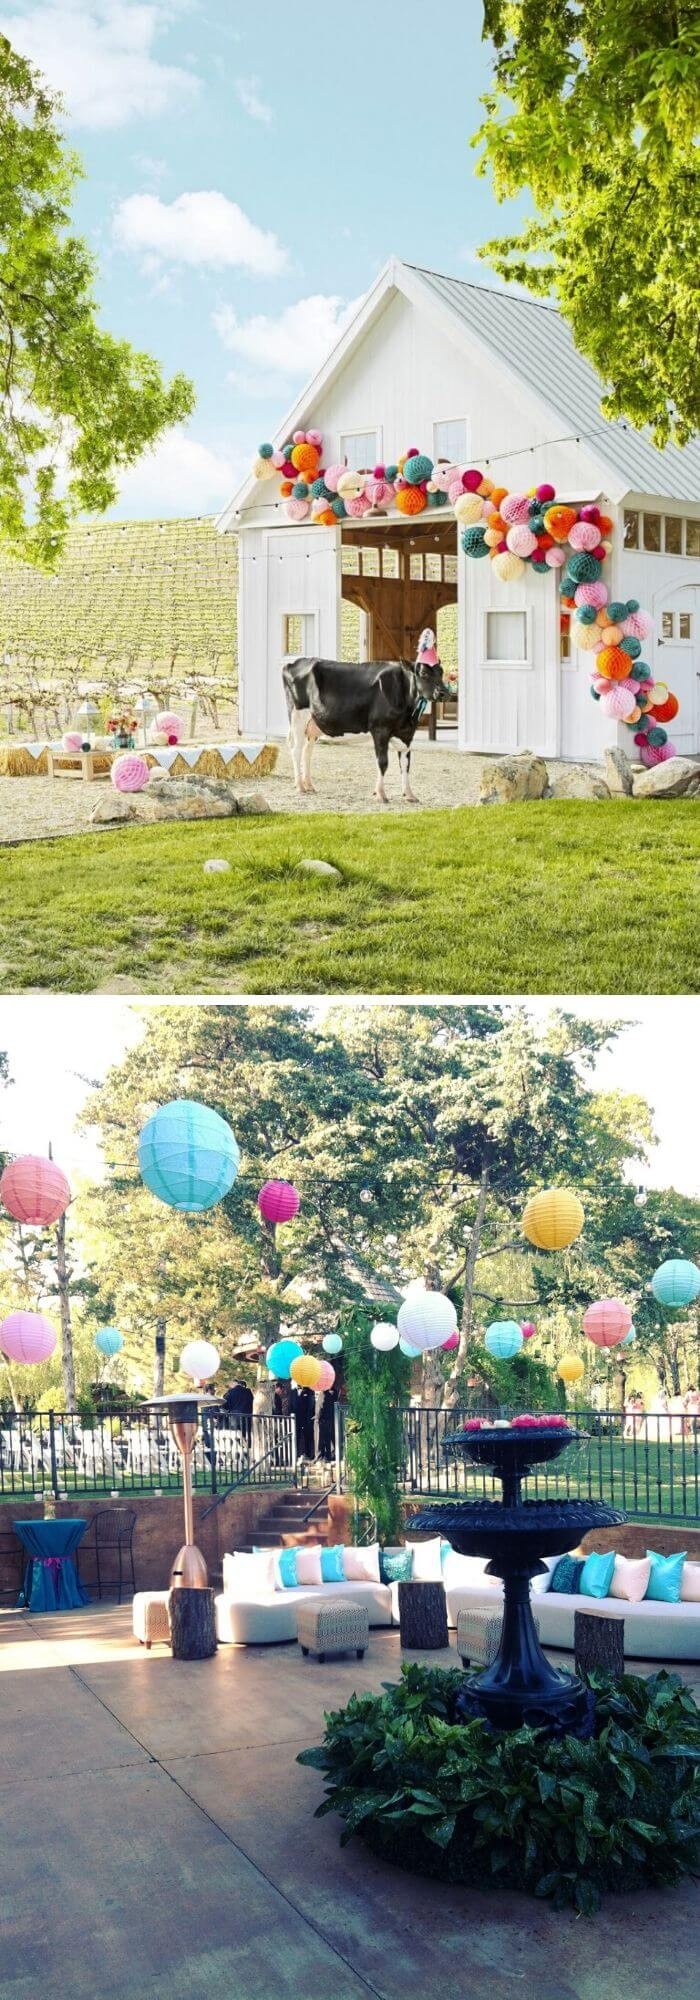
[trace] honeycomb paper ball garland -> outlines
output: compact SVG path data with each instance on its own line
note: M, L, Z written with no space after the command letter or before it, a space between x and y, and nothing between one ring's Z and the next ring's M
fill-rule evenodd
M288 520L298 524L310 519L313 525L334 526L337 521L392 509L411 519L430 508L450 504L462 531L460 537L463 553L471 560L490 558L495 574L504 585L516 582L528 566L541 575L560 570L563 625L573 645L595 657L595 672L608 686L591 685L591 693L606 719L631 729L642 764L650 769L678 754L662 726L679 712L677 698L669 692L659 707L637 702L638 683L651 679L649 667L640 659L641 646L654 630L652 616L633 599L608 603L609 591L601 573L611 549L612 520L596 504L561 501L551 482L541 482L526 492L511 492L499 486L480 468L438 463L413 444L397 461L358 471L344 464L323 465L323 435L317 429L296 432L280 449L267 442L260 444L251 470L260 483L276 477ZM613 692L614 682L626 683L622 697Z

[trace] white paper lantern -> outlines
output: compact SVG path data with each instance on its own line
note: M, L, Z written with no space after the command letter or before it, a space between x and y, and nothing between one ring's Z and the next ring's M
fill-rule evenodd
M204 1341L195 1341L187 1344L180 1355L180 1370L198 1382L206 1381L215 1375L220 1365L220 1355L214 1344Z
M457 1328L457 1314L453 1303L441 1292L429 1290L410 1293L400 1308L397 1321L399 1334L423 1351L440 1347Z
M374 1325L370 1334L370 1342L378 1352L388 1352L398 1345L399 1334L396 1326L389 1323L379 1322Z

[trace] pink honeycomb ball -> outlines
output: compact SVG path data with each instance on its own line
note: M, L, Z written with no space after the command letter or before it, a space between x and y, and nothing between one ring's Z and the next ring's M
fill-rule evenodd
M169 741L179 742L183 736L185 727L183 718L173 712L167 711L156 715L156 729L166 735Z
M365 492L345 497L346 512L350 517L359 518L368 512L372 503Z
M537 547L537 537L528 526L523 523L518 523L509 528L506 538L507 546L510 551L524 558L530 556Z
M568 540L572 548L577 551L590 551L598 545L598 530L595 524L582 521L578 521L570 528Z
M607 604L609 594L607 585L599 580L591 582L585 582L577 585L574 594L576 603L591 606L597 609L601 608Z
M272 455L272 463L276 469L281 470L284 466L285 462L285 456L283 451L276 449Z
M637 638L642 641L653 631L653 619L647 611L641 609L627 616L622 623L622 630L625 636Z
M307 517L310 511L310 504L308 500L290 498L286 503L285 510L287 518L295 522L299 522Z
M67 752L73 752L78 751L82 748L83 737L81 732L73 731L69 731L64 734L62 740L62 747Z
M117 791L127 793L140 791L149 784L149 766L143 757L132 752L127 752L117 757L112 764L111 775L112 783Z
M320 450L322 447L322 435L320 431L316 429L311 429L306 434L306 442Z
M462 483L461 476L456 479L453 479L448 488L448 496L450 504L454 506L459 498L463 496L464 490Z
M557 569L564 566L566 558L564 549L555 544L553 547L545 551L545 562L548 567L552 569Z
M669 760L677 755L676 746L668 739L665 745L655 746L646 742L640 746L639 751L641 761L648 769Z
M527 523L530 510L530 500L527 495L515 494L508 494L500 504L499 511L501 518L511 525Z
M454 467L437 464L433 467L432 480L437 490L447 492L452 484L457 485L457 478Z

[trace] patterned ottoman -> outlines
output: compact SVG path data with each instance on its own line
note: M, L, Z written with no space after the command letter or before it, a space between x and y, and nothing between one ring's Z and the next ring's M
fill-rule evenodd
M132 1625L134 1637L149 1650L154 1641L170 1643L170 1626L168 1608L170 1592L166 1591L142 1591L134 1595L132 1605Z
M326 1598L321 1604L308 1602L299 1608L297 1626L298 1641L305 1656L313 1651L323 1663L327 1653L338 1653L355 1650L358 1658L362 1658L369 1642L369 1623L367 1609L358 1603Z

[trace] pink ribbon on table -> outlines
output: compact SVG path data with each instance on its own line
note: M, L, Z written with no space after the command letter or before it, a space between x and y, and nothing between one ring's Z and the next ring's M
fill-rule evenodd
M40 1558L41 1565L52 1573L53 1580L55 1585L58 1581L64 1557L56 1555L53 1555L47 1558Z

